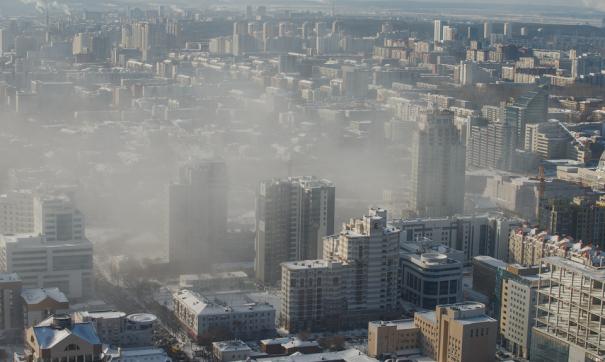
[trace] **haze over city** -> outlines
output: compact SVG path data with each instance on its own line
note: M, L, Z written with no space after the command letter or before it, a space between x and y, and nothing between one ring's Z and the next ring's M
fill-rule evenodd
M0 360L19 362L321 362L378 362L605 361L605 2L598 0L566 1L436 0L159 0L0 0Z

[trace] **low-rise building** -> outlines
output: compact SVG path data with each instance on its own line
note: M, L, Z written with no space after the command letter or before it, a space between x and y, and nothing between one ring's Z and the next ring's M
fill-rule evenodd
M498 322L485 314L485 307L482 303L470 302L440 305L433 311L416 312L413 320L405 320L386 322L370 322L368 329L368 352L370 356L379 357L394 355L407 350L420 349L422 354L439 362L482 362L494 360L496 351L496 341L498 330Z
M62 361L99 362L103 360L102 344L98 336L92 323L74 323L69 315L55 315L26 330L26 359L31 362Z
M233 340L229 341L213 342L212 347L213 355L216 361L221 362L229 362L247 360L252 352L252 350L247 344L240 340Z
M23 304L24 322L26 327L34 326L41 322L50 316L57 314L67 313L69 309L69 301L65 295L57 288L50 288L46 289L25 289L21 292L21 296Z
M275 309L269 303L257 303L240 294L223 294L203 296L197 293L187 290L181 290L173 295L174 314L188 332L191 337L198 338L212 333L217 330L227 330L235 336L243 338L252 336L256 337L268 334L275 330Z

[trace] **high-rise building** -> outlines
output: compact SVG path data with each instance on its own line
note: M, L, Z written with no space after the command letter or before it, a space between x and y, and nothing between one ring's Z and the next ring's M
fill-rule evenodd
M344 225L340 234L324 239L324 259L286 262L282 264L281 301L280 326L291 332L306 330L336 330L357 326L375 318L383 319L390 318L397 314L399 242L399 230L387 225L387 211L382 209L370 209L369 214L360 219L355 219Z
M501 272L501 291L499 321L501 341L501 345L515 356L520 358L529 359L530 342L531 338L531 330L535 322L537 290L540 285L540 279L537 275L538 267L524 267L517 265L508 265L506 269Z
M334 234L335 188L330 181L318 179L314 177L293 177L282 180L272 180L261 182L257 197L256 206L256 258L255 267L257 279L266 284L274 284L280 281L281 263L287 261L314 259L321 258L323 251L322 237Z
M169 186L169 218L168 223L169 233L169 260L174 267L186 271L199 271L203 263L212 263L217 255L219 246L225 241L227 229L227 174L225 162L207 160L188 164L180 168L179 181Z
M542 88L528 92L521 96L516 98L512 103L507 104L504 108L502 113L506 124L516 125L517 139L517 147L522 149L525 145L525 141L526 125L529 124L546 122L548 117L548 93Z
M10 344L18 342L21 337L24 326L23 314L21 297L22 283L17 274L13 273L0 273L0 340Z
M353 66L342 66L343 88L343 92L346 97L353 98L363 98L367 96L370 79L370 71L364 68Z
M605 318L605 313L601 307L605 302L605 258L600 250L595 248L586 247L575 250L565 257L557 256L542 258L539 273L542 284L537 292L535 325L532 330L530 354L531 361L546 362L597 361L602 360L605 353L605 336L602 332L602 322Z
M0 234L9 234L30 233L34 232L33 211L33 194L28 191L14 191L0 196Z
M443 29L442 25L442 21L438 19L434 20L434 42L437 43L442 41L442 33Z
M503 33L506 38L511 38L512 36L513 31L512 28L512 24L509 22L505 22L503 26Z
M449 216L463 212L464 206L465 160L465 148L460 139L457 128L454 124L452 113L447 112L439 113L425 111L420 114L419 127L414 137L412 173L412 192L411 203L412 207L419 216Z
M603 67L603 58L600 54L584 53L580 55L576 55L574 50L571 57L572 63L572 70L571 68L572 77L576 79L589 75L592 73L600 74Z
M517 131L516 124L510 124L504 119L500 119L490 120L482 118L473 118L470 124L470 136L467 142L466 163L467 167L497 169L508 171L513 170L514 157L517 144Z
M62 196L36 196L33 202L33 233L3 235L0 244L0 268L6 272L17 273L21 279L25 288L49 288L56 287L70 297L76 299L88 297L94 295L93 271L93 245L85 236L85 230L84 217L69 198Z
M482 303L470 302L440 305L433 311L415 312L413 320L383 321L370 322L368 328L368 354L373 357L385 357L405 349L420 349L424 355L438 362L481 362L494 360L496 349L496 344L498 329L498 322L485 314L485 307Z
M539 215L541 227L551 234L570 235L578 240L599 245L601 248L605 248L605 202L598 195L577 196L570 200L567 198L544 198L540 203L540 210Z
M485 21L483 25L483 38L487 40L488 40L491 38L492 30L492 23L488 21Z

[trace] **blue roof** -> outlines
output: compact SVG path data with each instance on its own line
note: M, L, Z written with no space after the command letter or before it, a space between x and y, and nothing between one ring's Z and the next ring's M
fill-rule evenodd
M92 323L88 322L86 323L78 323L73 325L71 329L66 328L64 329L59 329L48 326L38 326L33 328L36 339L41 349L46 349L51 348L71 335L77 336L88 343L93 344L102 344Z

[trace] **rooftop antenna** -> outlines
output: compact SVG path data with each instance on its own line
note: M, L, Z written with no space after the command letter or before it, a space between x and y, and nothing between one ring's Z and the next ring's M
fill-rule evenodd
M331 17L334 17L335 15L335 0L331 0L331 13Z

